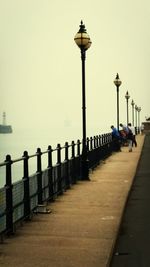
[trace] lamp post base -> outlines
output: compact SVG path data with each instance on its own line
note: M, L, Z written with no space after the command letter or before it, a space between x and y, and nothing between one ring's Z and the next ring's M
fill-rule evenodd
M84 180L90 180L89 177L89 160L87 159L82 159L81 164L81 179Z

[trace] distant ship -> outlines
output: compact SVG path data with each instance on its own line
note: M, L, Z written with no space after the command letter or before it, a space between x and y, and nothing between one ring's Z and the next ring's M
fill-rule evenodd
M12 126L11 125L7 125L6 122L6 114L7 113L3 112L3 124L0 124L0 134L3 134L12 133Z

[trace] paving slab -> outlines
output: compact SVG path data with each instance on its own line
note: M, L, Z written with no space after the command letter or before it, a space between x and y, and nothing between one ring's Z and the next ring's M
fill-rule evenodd
M4 243L0 245L0 266L11 267L30 267L34 266L39 267L104 267L109 266L109 263L116 239L126 201L134 178L144 140L144 135L138 135L137 140L138 146L134 148L132 153L128 153L128 147L123 147L121 152L115 153L100 164L95 170L90 173L90 181L80 181L68 190L53 203L48 204L48 208L52 210L50 214L40 214L34 215L31 221L25 223L17 229L15 235L4 240Z

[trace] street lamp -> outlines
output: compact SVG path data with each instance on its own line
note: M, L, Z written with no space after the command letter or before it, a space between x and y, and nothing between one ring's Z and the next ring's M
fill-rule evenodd
M127 91L125 96L127 104L127 126L129 122L129 118L128 105L128 101L130 97L129 93L127 92L129 91Z
M132 124L134 127L134 108L135 102L134 104L133 98L131 103L132 107Z
M85 86L85 67L86 51L91 45L91 41L89 36L86 31L85 26L81 20L81 22L79 30L75 36L74 39L75 42L80 49L81 53L82 69L82 118L83 124L82 122L83 131L82 150L81 168L81 172L82 180L88 180L89 178L88 157L87 145L86 128L86 105Z
M119 132L119 87L122 83L120 79L119 80L119 75L117 72L116 79L114 81L115 86L116 84L117 94L117 128Z
M137 113L138 107L139 106L135 105L135 123L136 133L137 135Z
M141 107L138 107L138 132L140 132L140 115Z

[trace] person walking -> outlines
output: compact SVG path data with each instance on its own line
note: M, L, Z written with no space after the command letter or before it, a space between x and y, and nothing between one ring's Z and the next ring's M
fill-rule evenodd
M132 138L132 148L134 144L136 148L137 146L137 144L135 131L135 127L131 125L133 124L129 123L128 122L128 126L130 130L131 130L133 135Z
M129 152L132 152L133 136L133 133L130 127L128 127L128 133L127 138L128 144Z

